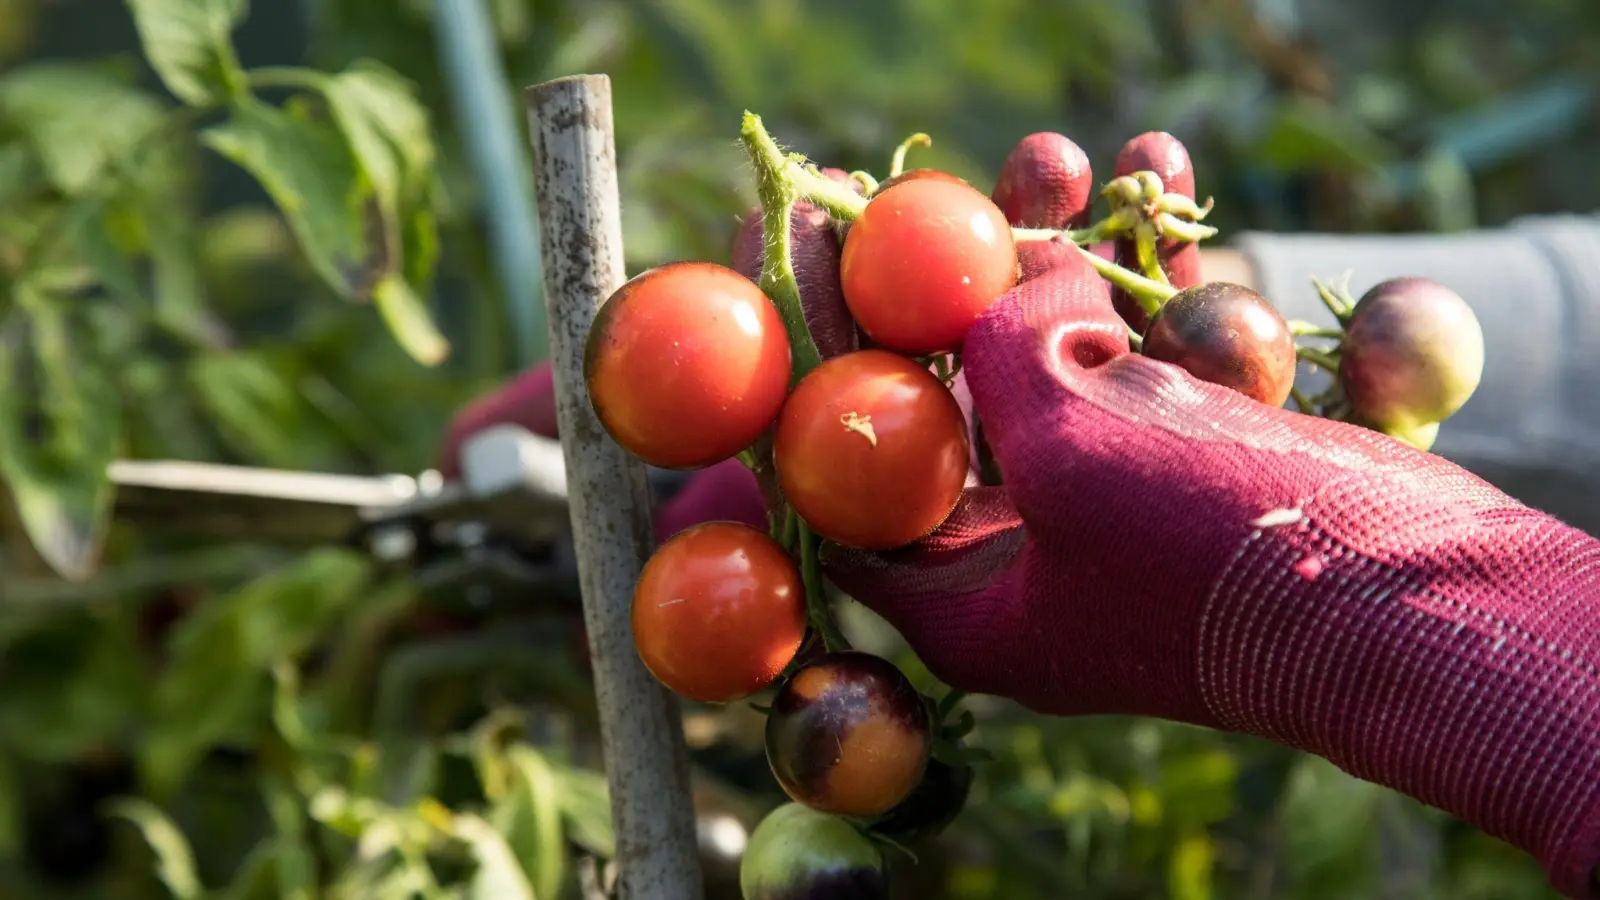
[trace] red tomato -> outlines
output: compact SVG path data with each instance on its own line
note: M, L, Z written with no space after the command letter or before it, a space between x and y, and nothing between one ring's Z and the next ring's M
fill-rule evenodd
M711 522L684 529L660 547L646 564L633 594L631 621L636 647L645 666L668 688L685 697L706 703L727 703L749 697L775 680L798 651L806 630L805 594L799 572L786 551L764 532L741 523Z
M800 516L820 535L841 544L869 551L902 547L930 533L949 516L962 491L969 468L966 420L955 398L935 376L910 359L883 350L863 350L828 360L801 380L783 409L775 432L774 463L784 495Z
M752 444L771 425L781 409L791 378L791 356L786 332L776 307L756 285L732 269L706 262L678 262L644 272L623 285L599 310L586 342L585 371L589 396L601 423L620 445L647 463L670 469L700 468L728 459Z
M851 226L842 250L841 277L846 303L857 322L876 345L908 355L930 355L959 349L969 328L991 303L1018 281L1018 259L1014 240L1006 217L990 199L971 185L937 178L920 178L902 182L874 196Z

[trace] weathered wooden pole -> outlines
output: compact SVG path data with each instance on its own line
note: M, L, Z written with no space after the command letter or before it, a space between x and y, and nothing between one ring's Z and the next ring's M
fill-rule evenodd
M635 650L630 623L631 593L654 544L646 468L617 445L602 428L588 399L583 374L584 341L597 309L625 280L609 78L598 74L555 79L526 89L536 197L539 211L550 355L585 619L592 656L603 747L617 841L619 896L625 900L702 900L703 891L680 710L676 700L646 671Z

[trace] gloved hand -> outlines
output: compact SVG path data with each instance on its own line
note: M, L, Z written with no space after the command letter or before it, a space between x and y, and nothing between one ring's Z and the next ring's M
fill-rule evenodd
M1000 298L967 337L962 358L973 405L1006 484L969 489L947 524L916 546L879 554L824 547L824 568L833 582L892 622L936 675L958 689L1004 696L1050 714L1140 714L1261 736L1323 756L1355 775L1410 794L1535 854L1568 896L1590 897L1589 871L1600 854L1600 542L1508 497L1455 465L1364 429L1266 406L1130 351L1106 284L1078 258L1061 257L1051 269Z

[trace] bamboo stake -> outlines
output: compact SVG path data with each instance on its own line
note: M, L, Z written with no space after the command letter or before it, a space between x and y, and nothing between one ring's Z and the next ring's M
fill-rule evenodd
M645 465L625 453L602 428L588 400L583 375L584 342L598 306L625 281L609 78L603 75L579 75L535 85L527 90L557 417L563 444L575 550L596 686L602 740L617 840L618 896L624 900L701 900L703 890L679 703L646 671L635 650L630 625L631 592L654 543Z

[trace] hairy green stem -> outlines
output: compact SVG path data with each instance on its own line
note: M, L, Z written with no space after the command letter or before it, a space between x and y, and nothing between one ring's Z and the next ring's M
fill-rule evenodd
M1172 286L1148 279L1121 266L1106 260L1089 250L1079 247L1079 251L1101 276L1132 296L1146 314L1152 316L1158 312L1163 304L1179 292Z
M758 194L761 202L765 240L760 286L773 301L784 323L791 348L793 366L792 383L796 383L820 363L820 356L805 320L801 297L791 258L791 215L798 193L791 179L791 165L762 126L759 117L746 112L741 137L756 171Z

